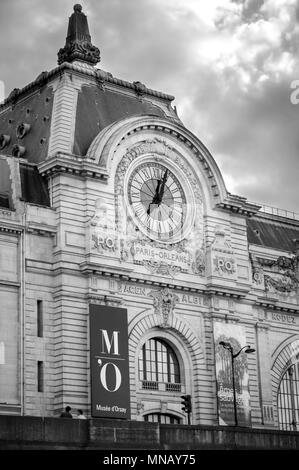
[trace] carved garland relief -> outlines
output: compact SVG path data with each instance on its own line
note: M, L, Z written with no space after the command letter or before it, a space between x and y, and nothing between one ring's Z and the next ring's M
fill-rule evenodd
M278 257L275 261L258 260L255 256L251 254L250 257L252 265L253 277L253 282L258 285L262 286L263 282L266 293L276 294L282 296L287 296L296 292L299 284L297 271L298 271L299 258L297 255L290 258L283 256ZM268 269L266 272L266 266Z
M227 237L223 228L219 226L216 226L215 231L215 237L213 242L211 248L213 255L212 259L213 261L213 267L212 265L213 273L222 277L230 277L236 273L236 263L233 250L231 245L227 238Z
M121 260L143 265L152 274L158 274L173 278L181 272L203 275L205 271L205 255L203 247L203 209L202 198L195 174L173 147L161 139L153 139L141 142L129 148L119 164L116 173L115 184L116 228L119 235L119 247ZM125 175L132 162L137 158L149 154L159 161L159 156L163 157L163 161L175 164L187 179L194 195L196 210L196 217L191 231L186 238L180 241L168 244L150 239L138 230L132 218L127 213L124 201L125 191Z
M173 313L176 303L180 300L178 295L176 295L173 291L168 288L166 288L159 290L152 290L148 295L154 298L153 302L155 314L159 315L161 319L161 323L160 326L165 328L171 325L172 321Z

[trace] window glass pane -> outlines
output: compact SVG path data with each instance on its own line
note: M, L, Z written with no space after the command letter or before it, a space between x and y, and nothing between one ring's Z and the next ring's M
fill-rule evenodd
M139 360L139 374L140 380L144 380L157 381L167 383L180 383L180 375L179 364L176 356L169 344L162 340L157 338L158 339L151 339L145 343L140 353Z
M43 337L43 304L42 300L37 300L37 336L39 337Z
M284 374L280 383L277 402L278 408L278 413L279 425L281 429L286 430L298 430L298 419L299 397L299 389L298 385L299 379L299 362L295 363L297 364L292 364Z
M42 361L38 361L37 364L37 386L38 392L43 392L44 390L44 364Z

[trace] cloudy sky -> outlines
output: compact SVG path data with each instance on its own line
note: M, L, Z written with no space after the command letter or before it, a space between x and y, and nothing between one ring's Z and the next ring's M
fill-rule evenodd
M101 49L101 68L112 73L116 77L131 81L140 81L151 88L174 95L179 116L183 122L209 149L221 170L228 190L256 202L299 212L299 0L82 0L83 11L87 14L93 43ZM0 35L1 39L0 92L7 94L15 87L21 88L35 79L40 72L56 67L58 49L64 45L69 17L75 2L71 0L0 0Z

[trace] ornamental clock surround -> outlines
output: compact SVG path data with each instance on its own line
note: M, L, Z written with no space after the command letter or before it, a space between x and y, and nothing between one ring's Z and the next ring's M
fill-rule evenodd
M125 179L125 192L126 204L129 214L141 232L151 239L164 243L174 243L183 239L188 233L191 228L194 218L194 198L188 182L178 167L170 161L165 162L162 158L155 155L146 155L132 162L127 171Z

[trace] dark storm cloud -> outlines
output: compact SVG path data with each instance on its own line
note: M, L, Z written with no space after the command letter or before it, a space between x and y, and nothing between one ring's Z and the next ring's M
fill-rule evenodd
M242 5L242 17L243 21L248 22L255 21L260 18L262 17L261 8L264 3L264 0L232 0L232 2L238 4Z
M217 0L210 2L202 0L84 0L82 9L88 16L93 43L101 49L101 61L98 66L125 80L143 82L149 87L175 95L180 118L203 142L211 151L223 174L228 190L255 200L299 211L298 202L298 133L299 105L290 104L291 80L299 79L298 4L296 0ZM72 12L74 1L43 0L0 0L1 59L0 78L5 84L7 94L15 87L23 87L43 71L57 67L57 51L65 44L68 19Z

